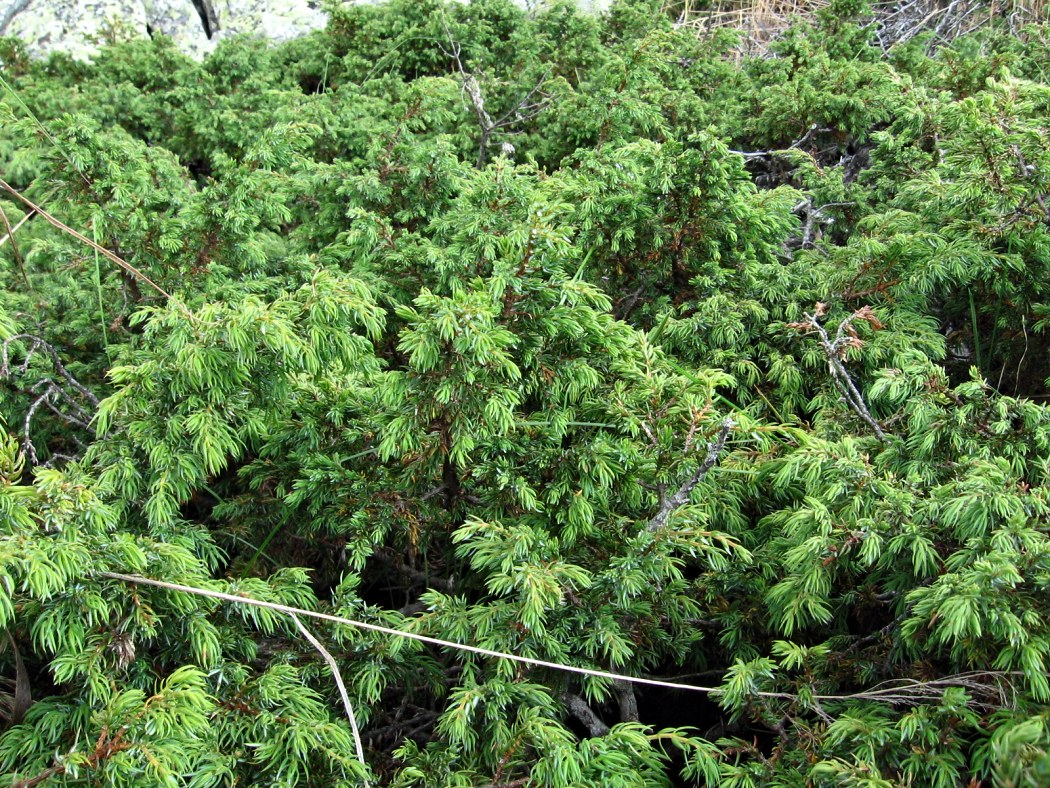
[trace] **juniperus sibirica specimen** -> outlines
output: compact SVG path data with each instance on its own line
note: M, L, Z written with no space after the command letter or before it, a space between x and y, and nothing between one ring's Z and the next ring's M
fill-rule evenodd
M249 39L224 40L202 64L181 56L167 39L114 42L93 63L29 61L11 39L0 47L0 782L21 786L777 786L1037 786L1050 784L1050 356L1050 27L996 14L951 36L936 24L886 45L890 28L858 0L833 0L757 50L741 49L738 33L683 23L683 3L623 0L598 17L557 1L526 12L507 0L397 0L332 8L328 30L275 48Z

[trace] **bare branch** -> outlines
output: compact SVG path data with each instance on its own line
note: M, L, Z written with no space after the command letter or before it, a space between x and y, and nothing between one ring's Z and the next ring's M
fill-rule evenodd
M396 738L398 741L412 738L427 728L431 727L440 716L439 712L422 709L410 719L404 720L397 717L394 722L382 727L370 729L364 733L365 737L369 742L369 746L374 747L375 743L384 739Z
M15 688L10 703L10 708L6 716L8 725L16 725L22 722L25 713L32 704L31 682L18 646L9 630L4 633L6 637L7 643L11 650L15 661Z
M27 352L27 357L39 350L43 350L49 357L57 373L74 389L88 400L93 406L97 407L99 403L98 398L71 375L63 364L56 350L50 343L35 335L22 333L14 335L3 342L0 351L0 378L9 375L9 347L12 342L23 340L30 342L32 346ZM23 366L23 371L27 368L28 358Z
M39 458L31 437L32 422L41 408L46 408L67 424L74 427L89 430L93 414L78 401L78 396L88 403L92 411L98 408L99 399L70 373L63 363L56 349L43 338L30 334L17 334L0 343L0 379L13 377L10 359L11 344L15 342L27 342L26 356L17 368L20 374L27 374L32 357L41 352L48 357L57 378L45 376L21 392L34 397L23 421L22 450L34 465L39 464ZM58 402L64 403L61 409Z
M45 782L53 777L64 774L66 770L66 766L56 765L49 768L31 778L15 780L12 784L12 788L32 788Z
M477 119L480 131L478 155L476 165L479 169L484 166L492 134L516 124L528 121L535 117L549 105L549 97L541 93L543 87L546 83L548 72L509 109L494 121L486 106L485 98L476 75L465 68L461 58L461 50L446 22L444 25L449 44L449 50L442 49L445 55L455 61L456 69L460 75L461 86ZM512 144L504 142L503 151L505 155L513 155L514 149ZM539 100L532 100L539 94Z
M591 737L597 738L607 735L611 728L602 721L585 700L577 695L569 693L563 693L561 697L570 713L586 727Z
M694 474L682 484L674 494L662 501L658 512L652 517L647 526L647 531L654 532L665 526L669 518L675 511L688 502L691 492L716 464L730 432L736 424L731 418L727 417L723 421L719 432L715 440L707 445L707 453L704 460Z
M828 218L824 212L826 209L850 207L855 206L855 202L836 202L826 203L818 207L814 206L812 198L808 197L792 208L795 214L804 212L805 216L803 223L799 248L804 249L812 248L817 238L817 234L822 225L830 224L833 220Z
M421 584L428 588L432 588L451 594L455 589L455 583L453 579L446 578L432 575L428 572L414 568L406 564L389 550L383 549L373 552L373 557L390 567L406 578Z
M815 314L805 313L805 322L790 324L793 328L817 333L822 348L827 359L834 383L846 403L862 420L870 426L879 440L884 442L888 439L881 426L871 414L863 397L844 363L845 354L850 347L859 347L862 343L852 326L853 322L858 319L866 320L876 327L881 327L870 308L866 307L856 311L839 323L834 340L830 337L826 329L819 321L825 308L824 304L819 304Z
M637 700L633 686L630 682L619 680L612 683L617 695L621 722L638 722L640 717Z

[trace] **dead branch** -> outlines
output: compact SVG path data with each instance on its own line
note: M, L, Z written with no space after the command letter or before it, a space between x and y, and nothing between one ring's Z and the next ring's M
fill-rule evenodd
M871 414L861 393L844 363L847 351L851 348L860 348L863 344L852 324L859 319L868 322L876 329L883 327L869 307L864 307L854 312L839 323L834 340L831 338L823 325L819 321L826 309L826 304L818 303L814 314L805 313L805 321L788 325L804 332L814 332L818 334L820 344L828 361L833 381L847 405L866 423L870 426L879 440L884 442L888 439L883 429Z
M620 713L621 722L635 722L639 721L639 712L637 700L633 685L629 682L625 681L615 681L613 684L617 696Z
M10 706L4 709L7 725L16 725L22 722L26 712L33 703L31 683L19 648L9 629L4 633L6 637L6 645L11 649L15 663L15 672L14 691L10 701Z
M476 75L465 68L461 58L461 47L455 40L446 22L445 30L449 45L449 50L442 49L444 54L455 61L456 69L460 77L461 87L477 120L480 131L476 166L479 170L485 163L489 146L494 133L505 130L517 124L528 122L540 114L550 104L550 97L542 93L549 71L502 115L496 119L492 118L486 106L485 98ZM515 151L514 146L508 142L504 142L501 150L504 155L511 156Z
M99 405L99 399L70 373L63 363L56 349L43 338L30 334L16 334L0 343L0 379L13 378L14 374L10 359L10 350L12 343L25 341L28 345L24 359L15 369L19 375L27 374L33 358L41 354L48 358L55 374L43 377L21 392L33 398L23 422L22 450L34 465L39 464L39 458L31 436L33 419L43 407L70 426L90 431L90 424Z
M416 715L406 720L396 720L392 723L379 728L370 729L364 734L371 748L375 746L377 742L393 739L402 741L413 738L428 728L432 727L440 716L439 712L427 710L421 710Z
M675 511L688 502L691 492L706 476L716 464L730 432L735 425L733 419L728 417L723 420L718 434L715 440L707 444L707 452L704 460L698 468L679 488L674 494L666 498L662 495L659 510L650 520L647 526L648 532L656 532L665 526L669 518Z
M373 553L373 557L377 559L407 579L426 587L436 589L446 593L453 593L455 589L455 583L453 579L432 575L428 572L417 569L408 565L389 549L380 549Z
M1005 18L1012 34L1020 36L1024 25L1040 21L1041 3L1012 3L1008 14L999 4L976 0L890 0L875 0L865 22L871 25L876 43L884 51L924 34L932 33L928 48L943 46L996 20ZM743 34L735 51L737 56L771 57L771 44L780 38L798 16L811 16L827 4L827 0L773 0L761 3L741 3L734 0L715 0L702 8L687 8L680 16L674 27L694 30L698 37L707 37L716 29L732 29Z

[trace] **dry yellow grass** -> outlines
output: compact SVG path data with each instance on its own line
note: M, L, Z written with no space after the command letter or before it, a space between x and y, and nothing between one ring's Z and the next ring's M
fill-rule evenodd
M1050 20L1050 0L873 0L873 19L881 24L880 43L886 46L911 38L924 31L933 31L940 39L949 40L960 34L970 32L995 19L1006 19L1013 30L1018 31L1026 24ZM767 52L769 43L784 31L795 18L812 16L828 4L829 0L716 0L710 3L699 0L668 0L663 8L677 16L679 26L693 28L700 35L719 29L734 29L743 33L737 55L762 55Z
M667 9L677 12L679 26L694 28L699 36L720 29L733 29L743 33L736 55L760 55L765 53L770 42L786 29L794 18L810 16L827 4L828 0L718 0L713 3L697 3L691 0L667 3Z

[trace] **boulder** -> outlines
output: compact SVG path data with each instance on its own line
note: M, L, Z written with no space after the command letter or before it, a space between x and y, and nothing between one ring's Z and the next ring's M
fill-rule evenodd
M0 34L6 35L5 29L14 15L22 11L28 4L29 0L0 0Z
M0 34L17 36L26 43L29 54L41 57L59 50L79 59L90 59L106 36L165 34L172 37L182 51L199 59L210 51L218 40L241 33L278 42L288 41L324 27L328 21L319 0L0 0ZM610 0L576 0L582 9L600 12L608 7ZM514 0L521 6L531 10L542 4L543 0ZM367 2L372 0L343 0L348 3Z
M89 59L97 51L99 43L112 36L147 35L146 15L142 0L29 0L22 5L17 1L5 3L12 15L0 31L5 35L16 36L24 41L30 56L45 56L55 51L65 52L76 59ZM4 11L0 6L0 21Z
M200 13L192 0L144 0L144 4L148 29L152 34L161 33L172 38L181 51L195 58L201 58L213 48L214 44L206 29Z
M205 5L213 12L216 23L215 36L219 39L235 35L246 34L279 42L287 41L324 28L327 23L327 16L321 9L321 3L316 0L204 0Z

